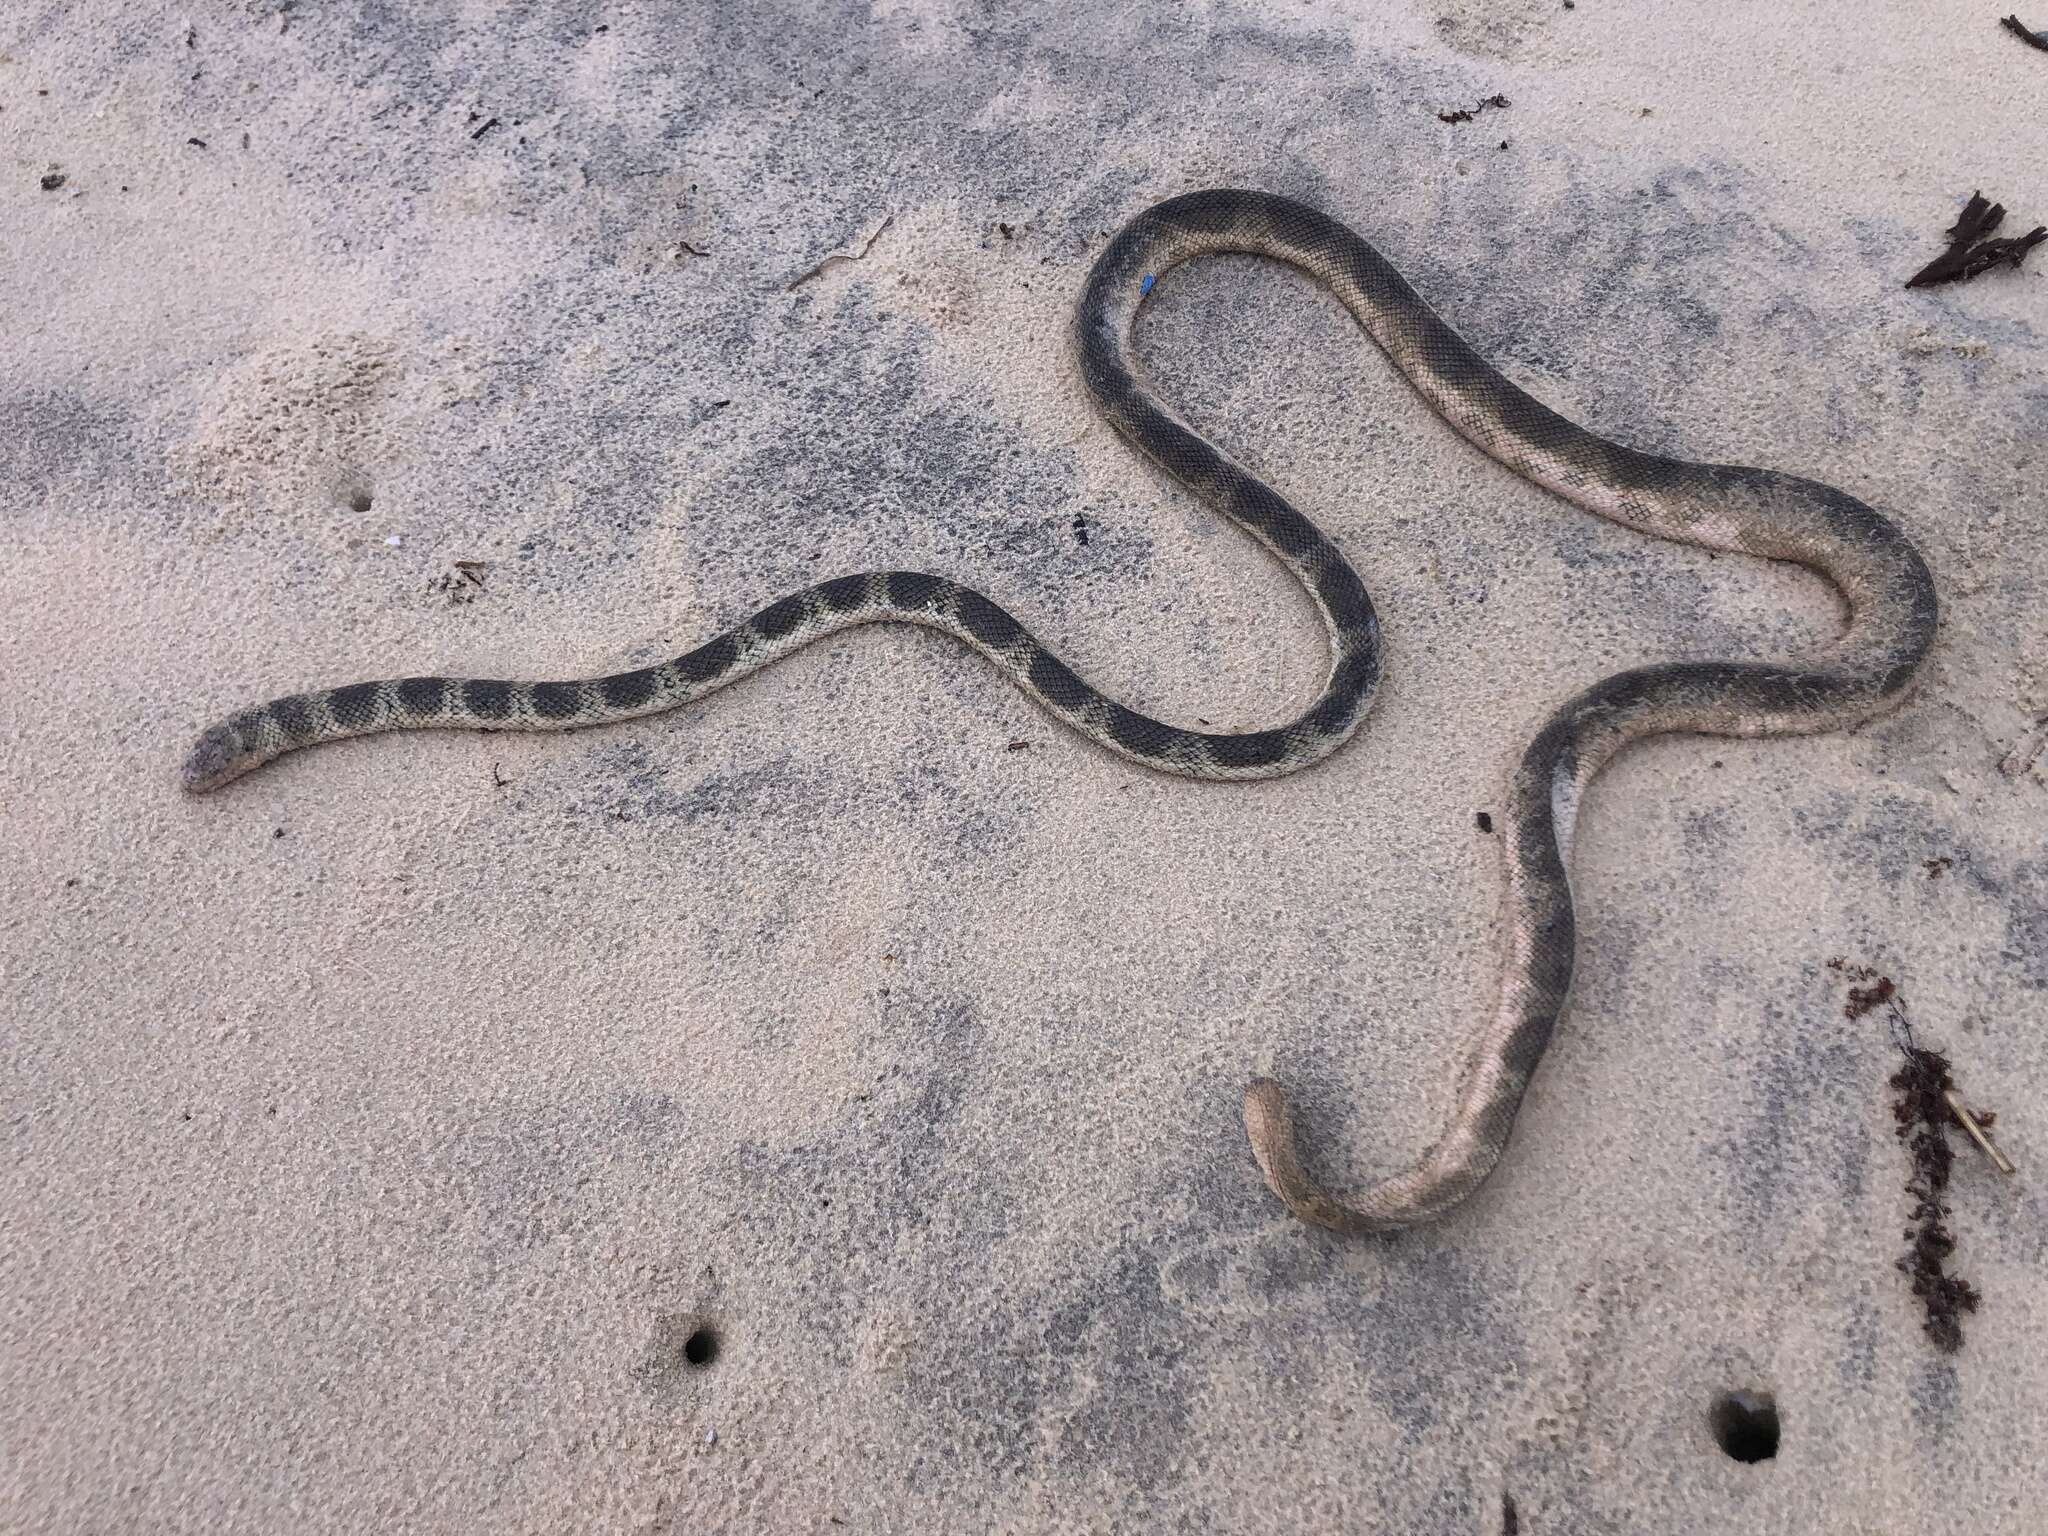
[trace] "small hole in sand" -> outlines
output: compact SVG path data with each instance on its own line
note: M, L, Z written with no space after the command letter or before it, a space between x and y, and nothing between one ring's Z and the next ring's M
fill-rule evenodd
M1739 1462L1750 1464L1774 1458L1780 1443L1780 1421L1775 1403L1769 1394L1736 1390L1722 1395L1712 1407L1710 1421L1717 1443L1726 1455Z
M349 493L348 504L351 511L358 513L368 512L373 507L373 496L367 489L359 489Z
M690 1366L697 1368L709 1367L719 1356L721 1345L717 1333L709 1327L698 1329L689 1336L683 1346L683 1357Z

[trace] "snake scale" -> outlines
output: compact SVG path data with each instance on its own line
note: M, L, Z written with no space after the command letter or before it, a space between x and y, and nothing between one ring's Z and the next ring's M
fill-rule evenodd
M1250 253L1290 264L1328 287L1438 413L1484 453L1583 509L1664 539L1801 564L1825 577L1846 600L1850 621L1830 653L1792 666L1740 660L1667 663L1626 670L1590 686L1551 715L1515 767L1500 827L1505 864L1504 955L1496 1007L1475 1045L1448 1129L1418 1164L1341 1202L1305 1172L1287 1099L1270 1078L1251 1083L1242 1106L1251 1147L1270 1187L1297 1217L1345 1231L1394 1229L1438 1216L1477 1190L1501 1158L1521 1101L1569 997L1576 927L1567 871L1577 807L1590 780L1626 744L1670 731L1742 736L1820 732L1869 719L1899 700L1932 645L1939 610L1929 570L1912 545L1888 519L1836 488L1766 469L1686 462L1637 452L1576 426L1515 386L1465 344L1370 244L1344 225L1298 202L1255 191L1209 190L1176 197L1134 217L1098 255L1072 330L1081 373L1097 410L1127 441L1265 546L1307 591L1327 629L1331 664L1320 694L1294 721L1249 733L1202 733L1152 719L1103 696L982 593L939 576L900 571L848 575L782 598L702 646L662 664L592 679L539 682L410 677L289 695L236 714L202 733L183 769L186 789L206 793L293 749L370 732L429 727L535 731L600 725L671 710L727 686L828 635L859 624L897 621L942 630L981 655L1059 721L1100 746L1162 773L1218 781L1288 774L1329 756L1359 728L1381 673L1376 617L1362 582L1337 548L1285 499L1169 413L1140 381L1129 346L1136 314L1159 275L1200 253Z

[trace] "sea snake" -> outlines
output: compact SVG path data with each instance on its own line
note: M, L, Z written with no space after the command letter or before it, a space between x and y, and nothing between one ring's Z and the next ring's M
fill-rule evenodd
M1127 441L1264 545L1307 591L1328 630L1330 668L1317 698L1290 723L1247 733L1199 732L1152 719L1100 694L984 594L941 576L896 570L842 576L780 599L702 646L662 664L595 678L542 683L415 676L293 694L238 713L204 731L183 767L185 789L207 793L292 749L392 729L552 730L607 724L666 711L704 697L832 633L860 624L901 621L943 631L980 654L1060 722L1109 750L1162 773L1217 781L1277 777L1325 759L1360 727L1381 673L1376 617L1362 582L1337 548L1289 502L1166 410L1140 380L1129 347L1135 316L1161 274L1204 253L1247 253L1285 261L1328 287L1438 413L1487 455L1584 509L1661 538L1797 563L1822 574L1847 600L1848 628L1829 654L1795 666L1746 661L1676 662L1629 669L1594 684L1554 713L1519 759L1499 827L1507 872L1498 1004L1475 1045L1448 1129L1417 1165L1340 1202L1305 1173L1286 1099L1271 1078L1253 1081L1242 1106L1251 1148L1268 1184L1296 1217L1345 1231L1397 1229L1442 1214L1475 1191L1499 1162L1525 1092L1569 997L1576 932L1567 869L1578 802L1591 778L1626 744L1670 731L1746 736L1819 732L1871 718L1900 699L1931 646L1939 611L1930 572L1913 546L1887 518L1835 488L1770 470L1648 456L1587 431L1540 404L1473 352L1365 239L1323 213L1275 194L1211 189L1176 197L1134 217L1095 259L1072 328L1080 372L1097 410Z

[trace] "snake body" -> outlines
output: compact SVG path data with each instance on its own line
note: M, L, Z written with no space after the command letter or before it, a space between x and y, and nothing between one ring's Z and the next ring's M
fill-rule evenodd
M1477 1042L1447 1131L1417 1165L1341 1202L1305 1172L1287 1099L1272 1079L1254 1080L1243 1099L1247 1137L1269 1186L1297 1217L1341 1230L1386 1230L1433 1218L1471 1195L1499 1162L1525 1092L1570 995L1576 932L1567 870L1578 801L1599 769L1628 743L1671 731L1743 736L1820 732L1871 718L1900 699L1932 644L1938 613L1932 578L1917 551L1889 520L1830 486L1763 469L1689 462L1639 453L1574 425L1515 386L1463 342L1365 239L1317 210L1259 191L1211 190L1173 198L1133 218L1096 258L1072 330L1081 374L1098 411L1128 442L1264 545L1306 590L1328 631L1330 670L1317 699L1288 724L1249 733L1197 732L1146 717L1096 691L987 596L943 577L900 570L848 575L782 598L704 645L662 664L597 678L542 683L415 676L295 694L238 713L204 731L183 768L186 789L203 794L299 747L373 732L419 728L550 730L606 724L665 711L704 697L835 631L878 621L917 624L949 634L985 658L1064 725L1107 749L1160 772L1213 781L1275 777L1318 762L1344 743L1364 720L1380 675L1377 621L1362 582L1335 546L1281 496L1173 416L1141 382L1129 349L1135 315L1159 275L1200 253L1249 253L1287 262L1328 287L1438 413L1486 454L1586 510L1665 539L1799 563L1831 581L1851 612L1845 635L1825 657L1792 666L1743 661L1667 663L1624 671L1591 686L1554 713L1519 760L1502 817L1504 960L1496 1008Z

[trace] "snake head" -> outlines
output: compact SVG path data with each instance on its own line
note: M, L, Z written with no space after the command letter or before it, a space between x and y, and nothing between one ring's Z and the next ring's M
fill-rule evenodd
M204 731L188 755L182 769L182 784L188 794L203 794L220 787L255 765L248 758L240 734L229 724L215 724Z

